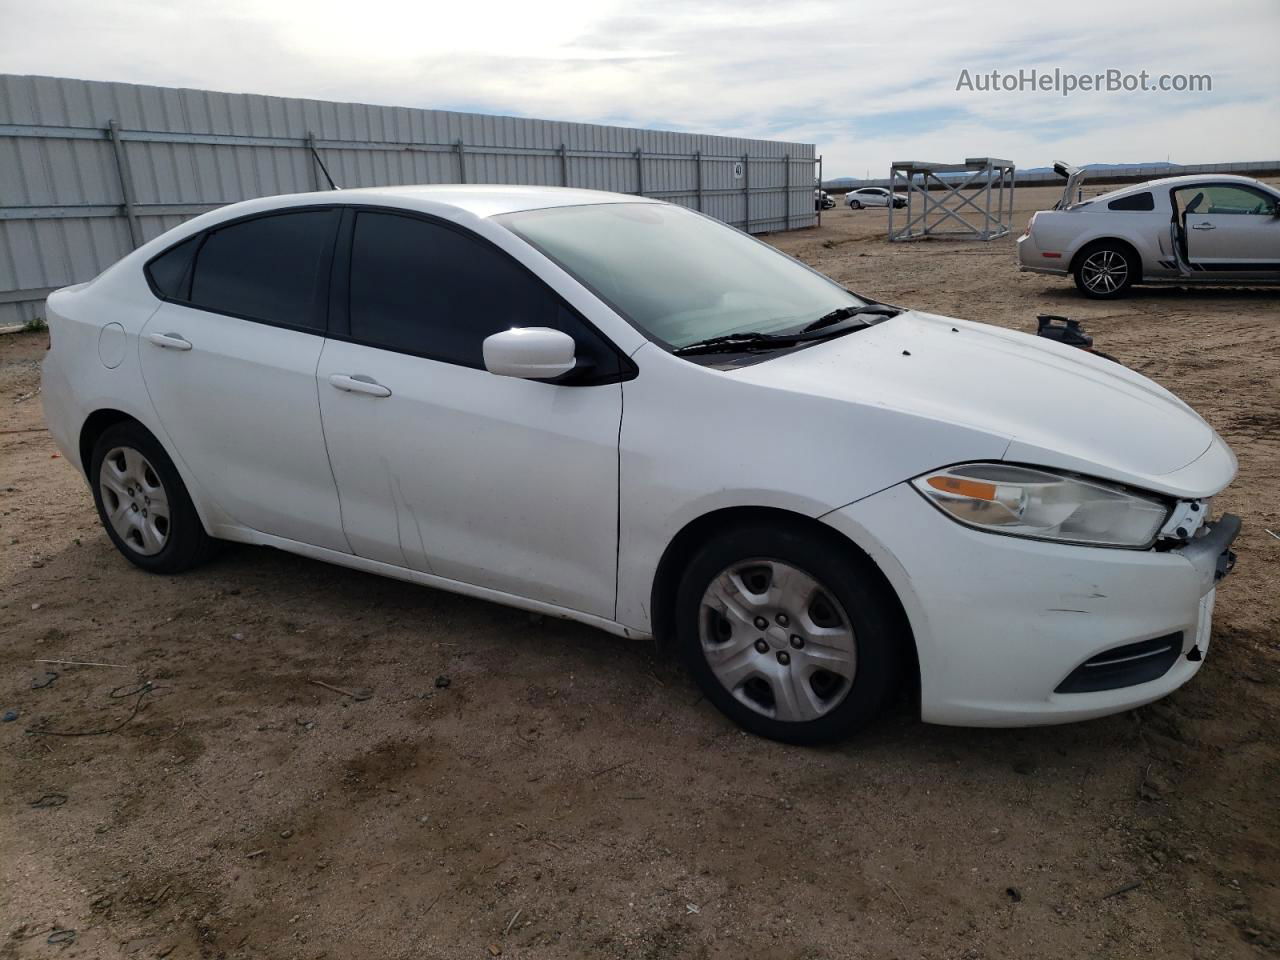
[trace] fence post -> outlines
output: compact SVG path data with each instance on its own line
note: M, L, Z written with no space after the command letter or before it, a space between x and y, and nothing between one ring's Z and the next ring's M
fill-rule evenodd
M785 230L789 231L791 218L790 213L790 170L791 158L789 153L784 158L784 194L785 212L784 216Z
M744 200L744 232L750 233L751 220L750 213L750 180L749 165L750 159L749 154L744 154L743 158Z
M823 183L823 172L822 174L823 160L822 155L819 155L817 162L818 170L817 196L820 197ZM817 226L821 227L822 217L822 211L820 203L815 203L817 210ZM892 203L889 208L892 209Z
M113 119L108 122L108 135L111 141L123 198L123 204L131 245L135 249L143 243L141 228L136 211L136 203L131 173L121 137L118 123Z
M559 148L559 152L561 172L562 186L569 187L569 175L567 151L566 144L562 143Z
M643 158L643 152L641 148L637 148L635 152L637 171L637 195L644 196L644 181Z
M458 158L459 174L459 183L466 184L467 180L465 162L465 149L463 141L460 137L455 143L455 150Z
M703 212L703 182L702 159L702 153L699 149L694 155L696 167L696 181L697 211Z

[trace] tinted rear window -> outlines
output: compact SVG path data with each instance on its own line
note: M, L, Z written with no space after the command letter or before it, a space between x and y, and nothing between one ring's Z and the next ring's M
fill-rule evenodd
M336 210L309 211L272 215L237 223L211 232L197 254L190 295L192 307L293 327L323 330L325 313L320 308L320 297L327 289L329 252L337 222Z
M198 234L174 247L152 260L145 269L156 292L164 298L183 300L187 299L190 283L189 267L202 235Z
M1154 211L1154 200L1152 192L1141 192L1110 201L1107 209L1121 211Z

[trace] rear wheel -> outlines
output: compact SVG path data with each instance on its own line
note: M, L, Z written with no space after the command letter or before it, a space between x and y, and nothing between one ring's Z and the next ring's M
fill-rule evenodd
M839 739L867 723L881 710L898 680L901 657L892 604L883 594L882 580L826 537L769 526L739 528L704 545L691 559L677 593L677 637L693 675L709 700L741 726L765 737L793 743L816 743Z
M1086 248L1080 255L1073 272L1077 288L1088 297L1096 299L1113 299L1124 295L1138 278L1139 266L1130 252L1119 244L1103 243Z
M850 201L849 205L851 209L856 210L862 208L862 204L861 201L855 199Z
M155 573L177 573L198 565L212 554L215 542L207 535L178 473L164 449L146 429L134 421L124 421L107 428L94 445L89 472L94 498L101 522L117 549L135 565Z

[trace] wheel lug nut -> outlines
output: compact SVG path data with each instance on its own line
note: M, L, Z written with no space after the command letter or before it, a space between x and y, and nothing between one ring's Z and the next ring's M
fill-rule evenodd
M137 512L139 508L138 507L136 503L132 503L134 504L131 504L131 509L133 512Z
M756 641L754 645L757 652L762 654L767 653L769 648L767 642L762 638Z
M787 626L789 622L789 617L784 613L779 613L777 617L777 623L781 626Z
M789 654L785 651L780 651L777 655L778 662L785 666L789 664L790 660Z
M798 635L792 635L790 638L790 645L795 649L801 649L804 645L804 638Z
M768 628L768 622L763 616L759 616L755 618L754 624L757 628L762 630Z

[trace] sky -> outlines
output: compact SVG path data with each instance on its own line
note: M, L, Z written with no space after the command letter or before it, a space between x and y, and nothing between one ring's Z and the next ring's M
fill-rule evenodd
M470 3L428 0L0 0L0 71L636 126L815 143L824 157L825 176L886 177L891 160L957 161L974 155L1012 159L1021 168L1068 162L1212 162L1280 159L1280 0L1162 0L1157 4L1080 0L1051 5L993 0L975 3L794 0L556 0ZM979 76L1033 70L1082 74L1209 75L1213 89L1191 92L982 91Z

